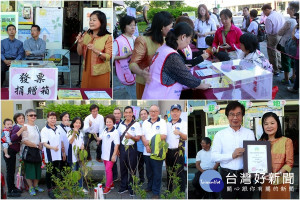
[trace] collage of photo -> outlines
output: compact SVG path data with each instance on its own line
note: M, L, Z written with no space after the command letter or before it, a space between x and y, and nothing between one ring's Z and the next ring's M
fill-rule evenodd
M1 199L206 199L299 199L299 1L287 0L244 0L240 2L232 0L173 0L169 1L151 0L94 0L90 1L58 0L4 0L0 2L1 42L1 99L0 103L1 139Z

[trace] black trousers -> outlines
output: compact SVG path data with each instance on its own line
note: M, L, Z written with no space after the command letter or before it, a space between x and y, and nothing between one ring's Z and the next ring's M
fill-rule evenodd
M122 144L120 144L120 166L121 178L121 182L120 189L127 189L131 190L131 185L129 184L133 182L132 175L135 175L137 170L136 171L137 165L137 158L136 160L137 154L136 145L132 145L126 150L125 151L125 146Z
M139 176L140 182L144 182L145 181L144 174L144 159L143 152L141 152L137 151L137 155L138 167Z
M9 65L8 67L1 59L1 87L3 87L3 84L6 78L6 71L10 70L9 69ZM10 58L6 58L9 60L14 60L16 59Z
M54 175L56 177L60 177L60 175L56 169L61 170L61 161L51 161L53 162L48 162L47 165L53 164L52 165L52 173L47 170L46 175L46 185L48 190L51 189L56 186L54 182L53 180L52 182L52 177L50 176Z
M117 161L114 163L112 170L113 172L113 180L116 180L118 178L118 174Z
M221 197L224 199L237 199L235 198L242 199L251 199L253 195L253 192L250 191L250 187L253 186L251 181L251 184L247 184L241 183L241 174L239 173L243 173L243 170L236 170L234 171L229 169L221 168L221 173L222 179L224 183L224 187L222 191L221 192ZM235 174L236 178L236 184L227 184L227 181L228 177L226 179L226 176L234 176L233 174ZM232 187L232 191L227 191L227 186L229 187L231 186ZM243 186L244 187L247 187L247 191L242 191ZM238 190L236 189L239 188Z
M168 149L168 151L166 155L167 176L167 187L169 191L171 191L175 188L173 188L173 183L170 179L169 169L172 168L173 170L171 171L175 172L174 167L178 164L180 164L180 166L177 171L177 175L180 179L179 182L180 186L180 190L181 192L185 192L186 184L186 173L184 170L184 156L179 156L179 149Z
M95 140L97 143L97 141L90 133L86 133L84 137L84 143L85 149L86 149L88 153L88 157L87 158L88 160L91 159L90 148L90 146L89 146L91 142ZM99 144L98 146L97 144L96 155L96 159L99 159L100 161L101 157L101 153L102 139ZM99 137L99 133L97 133L98 138ZM91 135L91 137L88 136Z
M14 189L15 189L14 178L15 178L16 162L16 156L17 152L14 150L10 148L8 148L8 153L10 156L10 158L6 158L3 152L3 157L6 163L6 170L7 176L6 174L6 179L8 190L9 192Z

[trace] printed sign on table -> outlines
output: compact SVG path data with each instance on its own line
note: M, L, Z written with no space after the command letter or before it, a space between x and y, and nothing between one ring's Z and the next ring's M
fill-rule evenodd
M9 99L16 100L24 99L37 100L57 100L58 78L58 68L16 68L10 67L9 92Z

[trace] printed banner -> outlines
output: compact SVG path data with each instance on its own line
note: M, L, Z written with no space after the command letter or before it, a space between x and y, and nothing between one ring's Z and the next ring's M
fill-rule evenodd
M96 10L100 10L101 12L105 13L107 20L107 29L111 34L113 30L112 24L113 25L112 19L113 21L113 15L112 8L84 8L83 11L83 28L89 28L89 24L90 16L91 13Z
M33 8L35 7L39 7L39 1L32 1L18 0L17 4L18 4L17 8L18 14L19 24L33 24Z
M12 24L16 26L16 30L18 30L18 17L18 13L16 12L2 12L0 13L1 17L1 40L6 39L4 38L8 38L8 35L6 29L9 24ZM15 37L18 38L18 31L17 32Z
M10 67L9 92L9 99L14 100L26 99L37 100L57 100L58 78L58 68L18 68Z
M43 8L37 7L36 10L35 23L40 26L41 29L40 34L40 38L42 38L46 43L46 48L49 49L62 49L62 36L63 16L63 9L61 8Z

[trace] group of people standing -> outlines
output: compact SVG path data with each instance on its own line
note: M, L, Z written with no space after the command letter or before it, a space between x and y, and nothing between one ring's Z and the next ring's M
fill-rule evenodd
M186 185L186 176L184 170L184 153L179 156L179 150L184 151L183 144L187 137L187 123L180 118L182 109L179 104L172 105L170 110L172 120L167 122L159 117L160 111L158 105L152 105L149 110L143 109L140 112L141 120L137 122L133 113L133 108L127 105L124 110L124 121L121 120L122 114L120 109L116 108L113 113L104 117L99 114L99 107L94 104L90 106L90 114L83 120L79 117L74 117L70 124L70 115L67 111L60 114L61 124L57 124L57 113L51 111L47 115L47 121L45 126L40 132L38 127L35 123L37 114L34 109L28 109L25 114L19 113L14 115L15 126L12 126L12 121L8 119L4 120L5 129L2 131L8 131L7 151L3 153L6 164L7 173L8 197L19 197L21 192L15 187L14 182L16 163L16 154L21 151L21 156L23 150L26 146L43 150L46 167L51 164L53 171L46 170L46 182L49 198L55 198L53 190L56 186L51 177L54 176L62 178L59 171L57 169L61 170L64 166L68 166L77 171L80 170L81 162L86 162L79 159L78 152L85 149L89 151L89 145L93 137L97 142L97 161L104 163L106 180L104 194L109 193L114 187L114 180L118 180L117 161L119 158L120 168L120 187L118 193L122 194L128 191L131 197L135 195L131 185L133 182L132 176L139 172L140 183L145 182L144 173L144 163L146 166L146 176L148 181L146 191L153 192L153 197L158 199L161 191L162 173L162 167L164 159L157 159L150 157L157 149L158 142L155 140L165 141L169 144L165 160L168 170L174 171L180 178L180 190L184 193ZM25 177L29 186L29 194L35 196L37 192L45 191L37 185L41 177L41 168L42 162L28 162L24 159ZM167 175L168 183L168 189L173 191L172 180L168 171ZM84 192L89 192L84 188L83 179L83 175L78 184ZM175 171L175 168L176 164L180 164L179 170ZM87 160L91 160L89 152Z
M213 57L216 57L218 61L224 61L232 59L246 59L269 71L273 72L275 76L279 75L278 71L280 67L279 54L286 60L286 68L291 68L290 60L295 60L296 64L299 56L286 55L282 47L279 52L276 49L278 42L283 46L287 39L291 37L298 41L296 33L298 29L297 20L297 13L299 9L299 2L290 2L287 11L290 16L289 20L285 20L283 16L272 9L269 4L263 5L262 10L266 18L262 22L258 17L258 11L255 9L249 11L248 6L243 9L244 16L241 28L234 25L232 12L228 9L222 10L218 16L216 8L213 13L210 13L204 4L199 5L198 10L198 17L194 22L184 15L177 18L175 25L172 15L166 11L162 11L154 15L150 29L142 36L136 37L132 35L135 33L136 19L129 16L125 16L120 20L120 24L122 35L115 39L113 56L115 63L117 76L128 92L131 98L144 99L179 99L183 89L192 88L204 90L209 88L211 84L204 84L190 73L190 68L207 59L214 61ZM260 50L259 42L264 41L265 33L267 36L267 42L269 61ZM290 79L295 82L295 88L297 88L297 73L293 73L294 75ZM196 47L191 44L194 35L197 35L197 40ZM292 92L299 91L289 87L288 90ZM285 80L290 70L287 69L285 76ZM294 70L298 68L295 64Z

